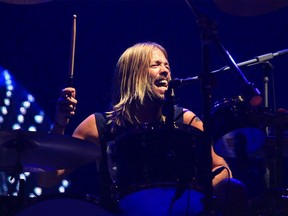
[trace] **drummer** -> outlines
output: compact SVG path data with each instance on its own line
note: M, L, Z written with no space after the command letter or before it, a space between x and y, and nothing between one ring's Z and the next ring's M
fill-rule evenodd
M104 119L100 114L92 114L85 119L74 131L73 136L94 143L99 149L99 156L97 159L98 169L102 169L107 163L106 158L101 147L105 145L103 137L110 136L133 126L146 123L162 123L166 121L162 111L165 96L164 94L168 87L168 83L171 79L171 71L166 50L159 44L152 42L136 43L135 45L129 48L122 54L117 63L115 81L114 96L111 110L105 113ZM232 178L232 173L224 159L216 154L211 146L212 162L212 172L220 168L225 168L213 178L212 182L216 196L220 203L219 209L222 209L224 215L242 215L245 208L245 187L238 181ZM75 88L67 87L61 91L60 97L57 103L57 107L55 119L51 132L55 134L64 134L65 128L69 122L68 116L74 116L77 102L75 98L76 92ZM185 124L190 125L203 131L203 123L193 112L187 109L177 108L182 115L181 121ZM39 180L42 186L51 186L56 183L70 172L66 170L58 170L57 176L50 174L40 176Z

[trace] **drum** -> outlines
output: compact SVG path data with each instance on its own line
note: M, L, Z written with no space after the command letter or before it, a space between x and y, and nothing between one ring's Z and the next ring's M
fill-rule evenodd
M262 127L260 118L262 114L260 109L256 107L252 107L244 101L244 100L241 96L237 96L239 97L229 99L225 98L222 100L215 103L212 109L211 114L211 127L211 134L214 141L214 149L217 154L224 157L229 158L240 157L254 152L260 148L264 144L266 135L265 136L265 131Z
M31 200L28 205L26 205L22 208L21 208L12 215L19 216L52 216L50 215L57 216L61 216L65 215L74 216L78 216L82 215L89 216L112 216L113 214L103 208L100 208L99 201L95 199L90 200L79 198L79 197L55 195L56 196L52 196L40 198L33 198L36 200Z
M204 145L204 137L202 131L190 126L179 125L174 128L170 128L164 125L150 125L142 125L117 138L114 144L109 146L110 156L115 166L113 170L117 171L113 174L114 186L113 195L117 200L124 215L195 215L199 213L203 210L203 205L202 200L204 197L205 191L209 186L209 181L208 177L211 171L211 165L204 154L209 154L210 150L210 146Z

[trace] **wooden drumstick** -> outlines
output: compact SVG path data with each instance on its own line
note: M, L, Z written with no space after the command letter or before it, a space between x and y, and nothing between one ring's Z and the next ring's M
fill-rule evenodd
M70 65L69 76L69 84L68 82L69 87L73 87L74 70L74 66L75 52L76 36L76 21L77 17L74 13L73 18L73 25L72 36L71 53Z

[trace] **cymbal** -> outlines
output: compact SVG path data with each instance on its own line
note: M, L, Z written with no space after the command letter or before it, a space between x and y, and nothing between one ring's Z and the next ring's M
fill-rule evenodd
M226 13L231 14L229 15L244 16L257 16L273 12L288 5L288 0L265 0L267 1L259 0L214 0L215 3L218 8Z
M23 5L27 5L27 4L31 5L32 4L36 4L43 3L51 1L52 0L0 0L0 2L11 4Z
M0 170L5 171L12 171L23 172L21 171L35 172L50 171L67 168L74 168L93 161L99 156L97 152L97 147L95 144L87 142L83 140L64 135L56 135L48 133L43 133L18 130L5 130L0 132Z

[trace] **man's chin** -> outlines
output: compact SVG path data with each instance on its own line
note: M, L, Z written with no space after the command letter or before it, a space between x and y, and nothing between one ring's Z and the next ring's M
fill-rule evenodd
M163 95L156 95L152 98L153 102L157 102L162 103L165 101L165 96Z
M165 100L165 96L163 95L158 94L160 95L153 94L155 95L151 95L150 97L146 97L146 100L150 101L150 102L163 104Z

